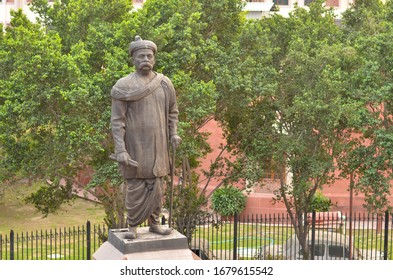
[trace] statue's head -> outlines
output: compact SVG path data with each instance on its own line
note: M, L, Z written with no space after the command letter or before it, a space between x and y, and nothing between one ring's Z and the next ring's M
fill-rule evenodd
M153 68L155 63L155 55L157 50L157 46L154 42L147 40L142 40L140 36L136 36L134 41L132 41L129 47L129 53L131 57L132 61L136 68L136 70L142 74L146 74L150 72Z
M139 50L140 49L151 49L155 55L157 51L157 47L155 43L149 40L144 40L138 35L136 35L134 41L131 42L129 46L129 55L132 57L135 51Z

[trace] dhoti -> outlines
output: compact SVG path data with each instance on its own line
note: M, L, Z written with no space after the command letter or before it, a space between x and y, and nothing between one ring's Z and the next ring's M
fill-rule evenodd
M148 219L150 223L157 224L159 223L159 217L161 210L162 206L163 186L163 176L158 178L150 179L127 179L127 185L125 203L126 208L127 212L127 223L129 227L134 227L139 225Z

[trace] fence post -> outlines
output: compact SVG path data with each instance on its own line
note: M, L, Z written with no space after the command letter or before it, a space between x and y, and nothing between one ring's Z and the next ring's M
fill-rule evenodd
M389 229L388 231L389 223L389 219L390 213L389 215L388 209L385 213L385 220L384 237L384 260L387 260L388 258L388 243Z
M233 253L233 260L237 260L237 241L238 237L237 239L238 231L237 233L238 227L238 215L236 212L234 215L234 236Z
M15 255L14 257L15 250L14 245L14 232L12 229L10 232L10 260L14 260Z
M87 221L86 228L86 233L87 237L86 235L87 249L87 260L91 260L91 226L90 221Z
M316 221L316 212L317 211L313 210L312 215L312 223L311 227L312 227L311 246L311 260L314 260L315 258L315 239Z

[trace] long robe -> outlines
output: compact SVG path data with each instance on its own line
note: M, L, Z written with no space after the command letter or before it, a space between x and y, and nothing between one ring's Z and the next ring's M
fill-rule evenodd
M119 165L121 173L127 181L126 203L127 213L127 223L131 226L136 226L150 218L152 223L157 223L158 216L162 205L162 177L170 173L169 138L177 133L178 112L174 87L169 79L161 74L156 74L155 78L147 85L143 87L138 87L135 74L130 74L117 82L113 87L111 92L112 102L112 108L111 123L115 146L115 153L128 152L132 159L138 162L138 167Z
M112 132L115 144L115 153L127 151L133 160L139 163L139 167L120 165L121 174L127 179L134 178L153 178L165 176L170 173L169 138L177 133L178 111L176 101L175 91L170 80L161 74L156 74L156 77L144 88L135 88L133 81L136 79L135 74L131 74L118 81L112 89L111 93L112 101L112 113L111 118Z

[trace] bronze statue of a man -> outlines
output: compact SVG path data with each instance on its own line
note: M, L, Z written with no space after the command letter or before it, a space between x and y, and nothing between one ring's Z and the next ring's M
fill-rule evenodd
M137 237L137 226L148 219L150 224L149 231L163 235L170 234L171 229L160 227L159 217L162 207L164 177L170 173L170 162L169 149L170 143L176 147L180 144L181 139L177 134L178 112L175 90L170 80L165 76L153 71L157 48L154 42L136 37L129 47L129 54L135 67L136 71L118 80L111 90L112 106L111 120L112 132L114 138L116 159L119 163L120 172L127 182L125 203L127 211L127 222L129 229L126 238L132 239Z

